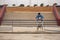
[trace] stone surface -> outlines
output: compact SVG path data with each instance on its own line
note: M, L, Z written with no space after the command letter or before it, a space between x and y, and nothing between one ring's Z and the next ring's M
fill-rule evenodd
M60 40L60 34L0 34L0 40Z
M13 30L12 26L0 26L0 32L12 32L12 28Z

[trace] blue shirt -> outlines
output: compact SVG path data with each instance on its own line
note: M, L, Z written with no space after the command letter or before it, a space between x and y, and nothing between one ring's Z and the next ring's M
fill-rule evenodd
M37 15L36 18L37 20L41 19L42 21L44 17L41 15Z

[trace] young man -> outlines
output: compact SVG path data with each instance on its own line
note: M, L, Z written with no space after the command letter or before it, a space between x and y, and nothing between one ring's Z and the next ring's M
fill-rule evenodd
M44 19L43 15L40 14L42 13L38 13L36 17L37 24L38 26L37 25L37 30L38 32L39 28L42 28L43 31L43 17Z

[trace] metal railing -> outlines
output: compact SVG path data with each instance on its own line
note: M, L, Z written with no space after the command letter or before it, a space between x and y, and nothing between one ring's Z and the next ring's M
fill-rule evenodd
M24 33L27 34L27 33L34 34L34 33L47 33L47 32L31 32L29 31L29 32L25 31L24 32L20 32L20 31L19 32L14 32L14 29L12 28L17 27L21 29L20 27L33 27L36 28L37 26L36 26L37 25L35 20L3 20L3 22L2 25L6 25L7 26L8 25L8 26L11 25L12 27L11 27L11 32L8 31L6 32L4 31L4 32L0 32L0 33L19 33L20 34L20 33L23 33L24 34ZM53 26L54 25L54 27L57 26L57 24L55 20L44 20L44 25L48 25L49 26L50 25L50 26ZM45 24L46 23L46 24ZM45 27L45 26L44 26ZM10 27L9 27L10 28ZM7 29L6 29L7 30ZM28 30L28 29L27 30ZM32 30L33 31L33 30ZM48 32L49 33L49 32ZM51 32L50 32L51 33ZM53 33L53 32L52 33Z
M3 20L2 25L11 25L15 27L16 26L22 27L26 26L30 26L30 27L38 25L37 24L35 20ZM57 25L56 20L44 20L44 24L42 25ZM22 26L23 25L25 26Z

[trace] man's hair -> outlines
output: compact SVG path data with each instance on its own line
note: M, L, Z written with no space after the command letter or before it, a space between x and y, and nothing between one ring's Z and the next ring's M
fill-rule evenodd
M41 13L38 13L39 16Z

